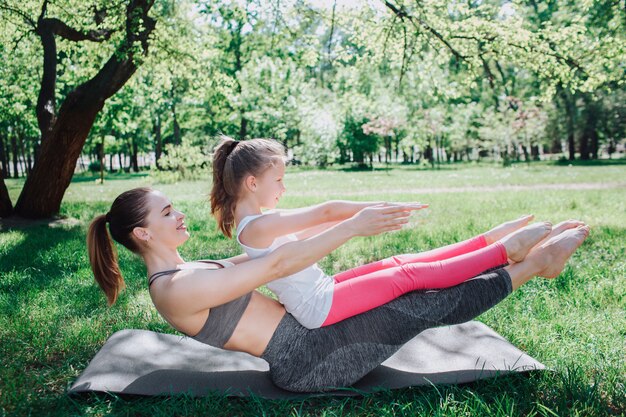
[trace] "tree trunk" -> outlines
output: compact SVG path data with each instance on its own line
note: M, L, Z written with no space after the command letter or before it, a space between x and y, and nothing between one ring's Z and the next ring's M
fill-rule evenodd
M4 137L1 131L0 134L0 176L6 179L9 175L8 165L8 161L5 149Z
M429 141L424 151L423 156L423 157L429 161L433 168L434 168L434 155L432 145L432 141L430 137Z
M15 133L11 134L11 148L13 163L13 178L18 178L19 176L18 155L16 139Z
M353 162L355 162L359 164L360 165L364 165L365 161L364 156L364 152L358 148L355 150L353 150Z
M599 142L599 138L597 129L594 129L591 133L591 153L592 159L597 160L598 158Z
M391 161L392 148L391 147L391 137L387 136L386 135L384 139L385 145L385 163L390 163Z
M566 113L567 117L567 136L569 156L569 160L575 160L575 137L576 115L575 101L574 97L569 96L564 90L561 90L561 97L564 103Z
M22 160L23 170L26 174L26 175L30 174L30 159L27 155L26 150L24 144L25 140L24 136L21 136L19 142L21 158Z
M100 175L100 184L104 184L104 171L105 157L104 150L105 140L105 136L101 134L101 142L99 147Z
M37 137L34 141L33 146L33 167L37 162L37 160L39 156L40 152L40 147L39 140Z
M396 164L399 160L399 144L400 140L398 136L396 136L395 139L395 158Z
M521 145L524 156L525 163L526 162L530 162L530 157L529 152L527 146L523 145Z
M137 69L138 55L147 53L148 39L156 24L155 20L149 17L148 13L155 0L130 0L126 12L126 35L110 58L93 78L78 86L68 94L57 115L51 120L45 120L40 125L42 136L41 152L32 172L28 177L15 207L15 213L28 218L46 218L58 213L64 193L69 185L75 169L77 161L96 116L103 106L105 101L114 94L127 82ZM48 53L44 53L44 60L51 59Z
M175 108L175 104L172 104L173 129L173 139L174 137L173 143L178 146L182 143L181 133L180 128L180 126L177 120L176 110Z
M33 162L32 154L30 148L31 147L25 147L25 151L27 160L28 172L29 174L32 170Z
M532 145L531 148L531 155L532 159L536 161L540 160L540 156L539 145Z
M162 146L161 123L161 119L159 114L157 113L156 117L154 121L155 146L155 162L157 169L160 169L159 160L161 156L162 152Z
M597 133L598 111L597 103L588 95L584 95L585 109L586 116L585 125L581 138L580 147L581 160L589 160L592 152L595 160L597 157L597 145L598 137Z
M248 123L247 119L243 116L242 116L240 129L239 134L239 140L244 140L247 133L247 123Z
M133 171L137 173L138 171L139 173L138 156L138 146L135 139L131 138L130 148L131 152L131 166Z
M13 208L11 200L7 189L4 181L4 177L0 169L0 218L5 218L9 216L13 213Z

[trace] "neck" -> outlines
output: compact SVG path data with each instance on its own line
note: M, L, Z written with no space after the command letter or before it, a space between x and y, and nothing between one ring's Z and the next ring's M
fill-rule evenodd
M234 215L237 225L243 218L247 216L260 214L262 213L261 208L257 202L253 199L244 197L238 201L236 207Z
M151 247L149 251L145 252L142 256L147 268L149 276L157 272L169 270L177 269L178 265L185 263L176 248L155 247Z

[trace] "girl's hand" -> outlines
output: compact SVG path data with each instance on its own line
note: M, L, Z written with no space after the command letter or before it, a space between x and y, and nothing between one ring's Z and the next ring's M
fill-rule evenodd
M386 202L381 205L389 207L394 206L403 206L410 207L411 210L417 210L424 209L429 207L429 204L422 203L418 202Z
M380 205L364 208L352 217L344 222L343 224L352 236L371 236L386 232L400 229L407 223L411 211L420 209L424 207L413 204L392 204L386 203Z

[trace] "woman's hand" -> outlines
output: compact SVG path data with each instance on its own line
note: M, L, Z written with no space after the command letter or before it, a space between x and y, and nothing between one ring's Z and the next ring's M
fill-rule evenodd
M360 211L349 219L341 224L348 229L352 236L371 236L390 231L401 229L408 221L411 211L418 210L427 207L427 205L416 203L386 203L379 205L365 208Z

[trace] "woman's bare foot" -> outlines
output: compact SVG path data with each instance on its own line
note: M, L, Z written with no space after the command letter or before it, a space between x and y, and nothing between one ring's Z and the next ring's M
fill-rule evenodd
M536 245L546 237L551 232L551 223L547 222L542 222L529 225L506 236L502 239L500 241L506 249L508 258L515 262L521 262L531 250Z
M534 219L534 215L524 215L518 219L507 222L495 227L484 234L484 236L488 245L493 243L499 240L517 230L527 225L530 221Z
M572 229L568 229L546 241L542 244L529 255L527 259L537 262L539 272L535 275L547 278L554 278L558 276L564 268L567 261L575 251L589 235L590 229L586 224Z
M568 219L570 220L563 221L559 223L553 227L551 232L532 249L538 248L541 245L546 242L553 237L560 234L566 230L575 228L579 226L583 226L586 224L580 220Z

